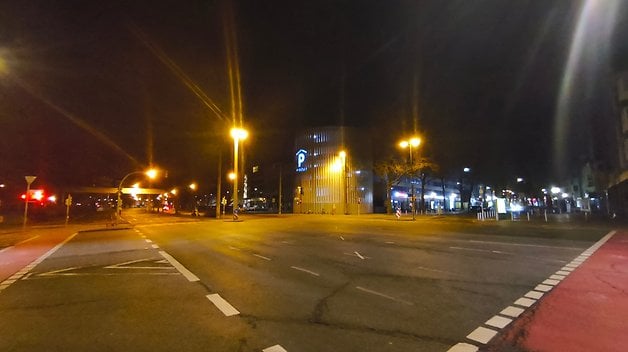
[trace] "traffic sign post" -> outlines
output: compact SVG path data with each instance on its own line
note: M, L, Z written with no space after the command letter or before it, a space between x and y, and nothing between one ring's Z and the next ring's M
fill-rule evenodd
M25 197L25 205L23 221L23 228L25 229L27 222L28 206L29 200L30 186L34 181L36 178L36 176L25 176L25 180L27 184L26 192Z
M72 204L72 198L71 194L69 194L65 201L66 209L66 216L65 223L66 227L69 221L69 213L70 207Z

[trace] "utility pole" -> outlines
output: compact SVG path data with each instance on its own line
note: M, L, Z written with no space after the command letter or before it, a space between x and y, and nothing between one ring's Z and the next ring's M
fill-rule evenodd
M279 185L278 204L278 214L282 214L282 166L280 163L279 168Z

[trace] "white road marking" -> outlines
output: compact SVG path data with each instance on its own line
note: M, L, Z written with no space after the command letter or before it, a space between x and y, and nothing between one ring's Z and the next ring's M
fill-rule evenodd
M262 350L262 352L288 352L282 346L278 345L274 345L274 346L269 347Z
M467 338L471 339L471 340L485 344L489 342L498 332L494 330L482 327L478 327L478 328L468 335L467 334Z
M536 300L528 298L523 297L521 298L520 298L516 301L513 303L520 306L529 307L533 305L536 301Z
M543 292L534 291L530 291L523 296L529 298L533 299L537 299L537 300L541 298L544 294Z
M541 284L540 284L536 286L534 290L543 292L547 292L551 290L553 287L553 286Z
M291 266L293 269L308 273L315 276L319 276L321 275L317 273L306 269L294 266Z
M415 305L411 302L410 302L393 297L379 292L368 289L358 286L355 288L364 292L379 296L385 298L401 303L408 305Z
M231 316L240 314L240 312L236 309L219 295L220 294L210 294L205 296L226 316Z
M450 348L447 352L476 352L479 350L477 346L466 343L458 343Z
M522 314L524 311L524 309L518 307L510 306L500 312L500 314L508 316L515 318Z
M146 239L144 240L148 243L152 243L153 241L149 239Z
M161 255L172 265L187 279L191 282L200 281L200 279L186 268L173 257L164 251L159 251L160 255Z
M560 283L560 281L558 280L551 279L547 279L543 281L542 284L554 286Z
M555 280L559 280L559 281L564 279L566 277L563 275L559 275L555 274L550 276L550 279Z
M556 272L556 274L566 276L570 274L570 272L568 271L564 271L560 270Z
M491 241L468 240L467 242L475 243L492 244L502 245L513 246L532 247L545 248L557 248L564 249L577 250L581 250L581 248L573 247L554 246L548 245L525 244L514 243L510 243Z
M342 236L340 236L341 240L344 241L345 241L345 238Z
M502 329L510 323L512 322L512 319L499 316L496 315L484 323L487 325L501 329Z
M359 252L355 251L354 252L358 258L362 259L363 260L365 259Z
M435 269L419 266L420 267L416 267L421 270L433 272L446 274L455 275L459 275L456 273L451 272Z
M63 269L55 270L39 274L36 276L77 276L80 274L78 273L66 273L67 271L79 269L79 267L70 267L72 268L67 268Z
M566 267L561 268L561 271L568 271L570 272L574 270L574 268L568 267L564 266Z
M465 250L470 251L483 252L488 253L505 254L509 254L511 255L515 253L492 250L481 249L473 248L461 247L451 246L448 248L452 249Z
M395 242L393 241L387 241L384 243L389 244L395 244Z
M255 256L262 259L269 261L271 261L271 258L266 257L258 254L252 254Z
M241 251L241 249L231 246L227 247L232 250Z
M116 264L103 267L109 269L138 269L161 270L165 269L168 270L175 269L171 266L130 266L130 264L145 262L152 262L162 264L168 264L168 260L160 260L156 261L153 259L137 259L139 260L134 260Z
M160 247L158 245L154 244L152 244L151 247L155 249L158 249Z

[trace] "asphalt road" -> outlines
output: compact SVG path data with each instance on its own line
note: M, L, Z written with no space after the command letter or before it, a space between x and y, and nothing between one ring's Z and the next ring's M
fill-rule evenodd
M0 294L0 351L8 351L290 351L447 351L472 331L566 264L606 233L607 228L567 224L551 225L516 222L480 222L454 217L420 217L414 222L379 216L290 215L282 217L245 215L242 222L205 219L189 220L130 211L126 215L134 228L79 233Z

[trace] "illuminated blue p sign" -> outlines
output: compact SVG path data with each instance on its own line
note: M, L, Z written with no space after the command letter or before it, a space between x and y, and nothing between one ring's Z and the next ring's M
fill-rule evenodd
M307 168L305 165L305 163L307 155L307 151L303 149L300 149L296 154L296 158L297 166L296 171L299 172L303 172L307 170Z

